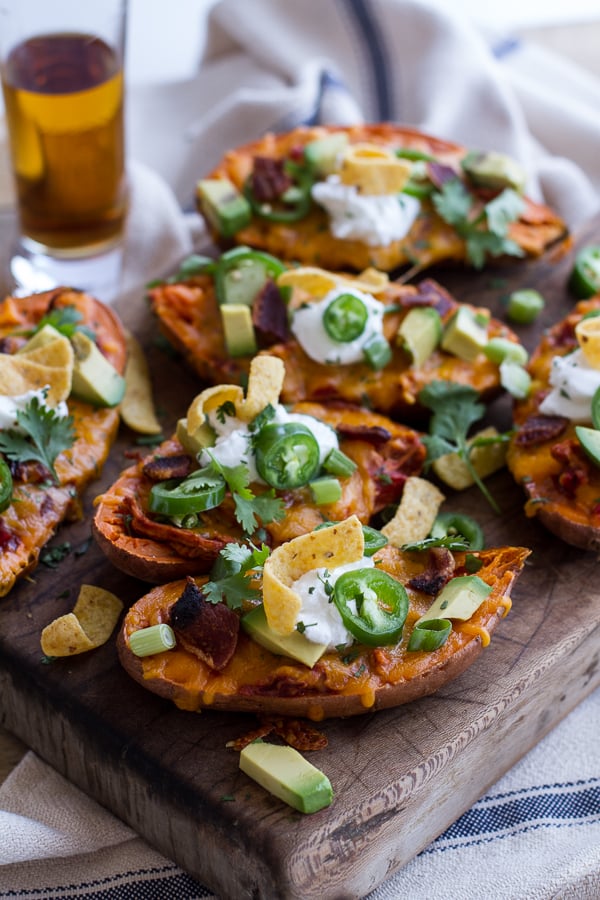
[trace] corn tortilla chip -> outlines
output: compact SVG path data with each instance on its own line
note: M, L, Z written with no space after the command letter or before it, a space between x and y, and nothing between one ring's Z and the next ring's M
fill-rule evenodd
M285 373L285 367L283 361L277 357L266 355L253 357L250 366L246 398L236 405L236 411L240 419L245 422L251 422L267 405L277 405L283 384Z
M293 583L305 573L321 567L335 568L360 559L364 556L364 534L360 520L354 515L339 523L297 537L275 549L266 561L263 568L263 603L268 624L273 631L281 635L291 634L294 630L302 604L301 598L292 588Z
M123 604L115 595L97 586L83 584L80 589L79 596L72 612L57 618L44 628L41 635L41 650L48 656L61 657L76 655L98 647L105 643L111 635L123 609Z
M131 429L141 434L160 434L161 426L156 415L154 404L151 377L144 352L139 342L130 332L127 336L127 361L124 374L125 382L125 392L119 408L121 419Z
M375 144L359 143L350 146L345 152L339 173L341 182L348 185L355 185L359 193L370 196L391 194L399 192L403 189L410 175L412 167L410 163L397 157L388 149Z
M600 320L596 317L584 318L575 325L575 334L580 347L584 356L589 364L595 368L600 368Z
M189 434L193 435L206 421L208 413L217 409L225 403L232 403L236 408L243 400L243 389L238 385L218 385L206 389L194 398L187 411L187 426Z
M47 402L52 408L67 399L71 391L72 377L72 364L70 367L45 365L39 362L29 360L26 355L16 355L0 354L0 395L13 397L20 396L30 391L39 390L48 386Z
M406 479L401 500L394 516L381 530L393 546L401 547L405 544L416 542L423 540L429 535L441 504L445 498L441 491L433 483L417 476L412 476Z

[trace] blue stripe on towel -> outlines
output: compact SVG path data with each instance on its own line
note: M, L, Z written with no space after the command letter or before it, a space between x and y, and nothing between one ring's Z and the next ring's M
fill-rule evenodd
M460 817L422 853L453 849L504 838L519 833L545 828L563 828L600 822L600 779L591 779L586 781L540 786L493 796L486 796Z
M392 80L390 78L386 44L377 19L368 0L343 0L344 5L349 10L360 33L362 47L369 59L372 76L372 81L375 105L375 113L372 120L384 121L393 118Z

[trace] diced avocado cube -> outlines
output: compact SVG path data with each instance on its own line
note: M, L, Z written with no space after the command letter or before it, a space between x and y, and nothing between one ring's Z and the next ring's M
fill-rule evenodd
M348 145L348 135L344 132L335 132L335 133L308 143L304 149L305 158L310 164L317 175L324 178L334 173L337 168L337 161Z
M228 304L221 306L222 319L226 346L230 356L235 357L254 354L258 351L252 319L251 309L245 304Z
M29 339L17 352L24 353L43 347L52 342L62 337L61 333L50 324L46 324Z
M81 332L75 332L70 339L74 353L74 363L71 392L75 396L84 401L97 406L112 407L120 403L123 398L125 390L125 380L89 337Z
M264 263L257 259L242 259L238 264L227 271L223 277L222 303L231 304L244 304L251 307L253 302L268 280L268 274Z
M188 430L186 418L182 418L177 421L176 430L176 436L179 441L186 452L192 455L196 455L205 448L213 446L216 439L216 434L213 428L206 422L197 429L194 433L190 434Z
M473 312L469 307L461 306L446 325L440 346L446 351L466 361L473 361L484 349L488 342L487 328L478 323Z
M259 644L274 654L288 656L312 668L328 647L310 640L303 634L296 630L288 635L278 635L269 627L264 610L261 604L242 617L241 624L244 630Z
M461 165L467 175L475 185L492 189L499 190L510 188L520 193L524 192L526 184L526 172L518 162L509 156L501 153L492 151L486 152L471 151L462 161Z
M575 427L576 435L582 447L588 456L596 466L600 466L600 432L594 428L579 425Z
M330 805L333 799L332 785L326 775L310 763L296 750L290 746L278 745L255 741L246 746L240 753L240 769L270 793L302 813L314 813Z
M443 331L442 320L437 310L431 307L417 307L410 310L401 323L396 336L396 343L405 349L411 358L413 366L418 367L428 359L440 342Z
M212 228L225 237L230 237L250 223L252 216L252 211L249 203L229 179L207 179L198 181L196 191L196 197L199 209L205 217Z
M422 615L416 624L434 619L458 619L464 621L469 620L485 599L490 595L493 588L476 575L467 575L453 578L443 588L432 605L423 616Z

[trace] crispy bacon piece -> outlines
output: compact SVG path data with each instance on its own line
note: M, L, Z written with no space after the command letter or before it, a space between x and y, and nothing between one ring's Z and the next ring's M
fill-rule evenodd
M430 548L427 568L419 575L414 577L408 582L408 586L432 596L438 593L453 576L455 568L455 560L452 554L447 548L441 547Z
M351 440L359 440L364 441L375 446L385 443L391 439L391 434L388 429L382 426L373 426L352 424L340 422L336 429L339 437Z
M170 610L170 623L176 635L186 649L202 660L214 670L219 671L227 665L236 650L239 631L239 617L223 603L212 603L206 600L205 596L192 578L188 576L184 591Z
M209 537L192 530L182 528L155 520L145 514L137 497L130 496L124 502L124 514L130 516L129 527L133 533L169 544L181 557L213 560L231 538L227 536L213 535Z
M402 300L402 305L407 307L418 306L429 306L437 310L440 315L443 319L458 306L457 302L439 283L432 279L425 279L416 286L416 294L407 294Z
M276 718L270 720L272 727L276 734L289 745L300 751L307 751L324 749L328 744L328 740L325 735L307 722L299 719L287 718Z
M9 528L6 525L1 516L0 518L0 550L4 551L14 551L18 548L20 541L17 535Z
M188 454L179 454L171 456L156 456L152 457L143 465L142 470L144 475L151 480L156 482L168 480L174 478L184 478L191 473L193 465L193 460Z
M439 189L443 187L443 185L457 178L457 171L451 166L434 162L429 162L427 165L427 170L429 178L434 185Z
M265 349L275 343L289 341L290 335L287 307L275 282L269 278L253 302L252 315L253 324L260 348Z
M291 177L284 171L284 159L276 159L264 156L255 156L254 161L254 167L251 179L252 190L255 198L260 202L268 202L276 200L293 184Z
M515 438L515 443L519 446L535 446L550 440L558 438L566 429L569 423L567 418L559 416L534 415L529 417L521 426Z
M580 444L574 439L569 439L552 446L551 454L563 467L562 471L556 476L555 481L557 488L569 497L574 498L578 487L589 481L589 470L590 464Z

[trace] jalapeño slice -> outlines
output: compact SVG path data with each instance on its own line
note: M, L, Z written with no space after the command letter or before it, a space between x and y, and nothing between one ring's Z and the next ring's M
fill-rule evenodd
M364 332L368 317L368 311L364 302L358 297L349 293L343 293L330 302L323 314L323 325L329 337L336 341L345 343L355 340Z
M345 626L358 641L370 646L379 646L396 643L401 635L408 611L409 603L405 588L389 574L378 569L364 568L343 573L335 582L333 598Z
M463 537L472 550L480 550L484 548L485 540L483 530L473 518L465 514L450 512L447 512L438 514L431 530L431 538L457 537L458 538Z
M282 424L269 423L260 430L255 439L254 448L257 471L261 477L267 484L276 489L293 489L307 484L316 474L320 466L320 450L318 442L308 427L295 421Z
M183 480L172 479L154 484L149 494L149 507L151 512L170 517L176 517L204 511L217 507L223 501L226 491L226 483L224 478L219 474L205 472L201 470L192 474Z

